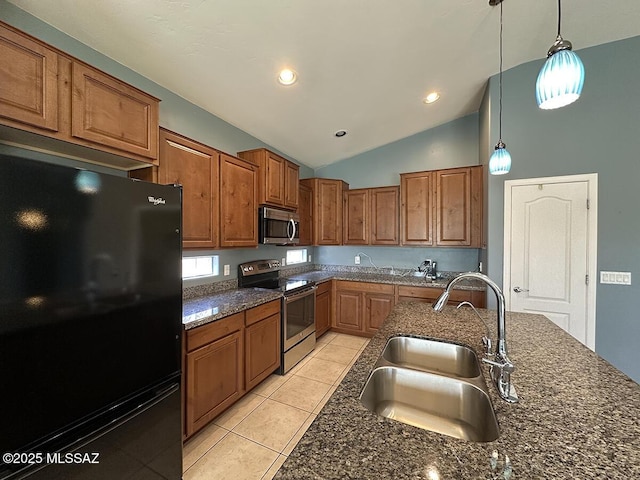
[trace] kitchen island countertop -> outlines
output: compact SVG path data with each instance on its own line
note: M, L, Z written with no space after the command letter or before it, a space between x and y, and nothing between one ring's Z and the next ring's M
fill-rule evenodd
M433 312L430 305L409 302L398 304L275 476L278 480L329 479L503 479L502 466L506 454L511 461L513 479L628 479L640 477L640 386L543 316L507 312L507 338L510 358L517 367L512 377L521 403L509 404L497 397L493 384L487 383L500 428L500 436L495 442L473 443L434 433L378 416L360 404L358 397L370 372L389 337L399 334L409 334L450 340L471 346L478 352L483 351L480 340L486 329L470 309L457 310L449 306L440 314ZM479 309L481 314L495 335L495 312ZM493 473L490 467L490 459L494 450L498 452L498 469ZM488 367L482 367L485 381L488 377Z

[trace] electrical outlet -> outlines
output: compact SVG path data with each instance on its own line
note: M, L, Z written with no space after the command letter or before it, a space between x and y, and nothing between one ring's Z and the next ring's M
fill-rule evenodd
M600 271L600 284L610 284L631 285L631 272L622 272L604 271Z
M282 258L281 261L281 267L286 266L286 258Z
M356 265L359 265L360 263L360 255L357 255L354 257L354 261Z
M226 264L228 265L224 265L223 270L223 275L226 276L230 275L230 265Z
M312 256L310 255L308 255L308 262L311 263L312 263Z

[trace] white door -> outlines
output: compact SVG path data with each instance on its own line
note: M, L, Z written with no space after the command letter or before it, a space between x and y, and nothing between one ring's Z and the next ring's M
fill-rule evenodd
M591 349L595 349L595 254L596 250L595 205L597 175L581 175L569 177L531 179L505 182L505 267L504 286L507 308L512 311L543 314Z

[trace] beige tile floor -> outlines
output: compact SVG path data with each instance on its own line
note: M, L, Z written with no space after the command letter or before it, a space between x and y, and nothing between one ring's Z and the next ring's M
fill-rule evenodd
M368 342L366 338L328 332L319 339L314 351L284 376L273 374L187 442L184 446L183 456L184 480L210 479L215 480L270 480L281 466L360 354Z

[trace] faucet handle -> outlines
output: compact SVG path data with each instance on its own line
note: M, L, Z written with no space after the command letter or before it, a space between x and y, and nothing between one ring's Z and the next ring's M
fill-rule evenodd
M485 354L488 355L492 355L492 343L491 339L487 336L486 335L482 337L482 343L485 348Z

